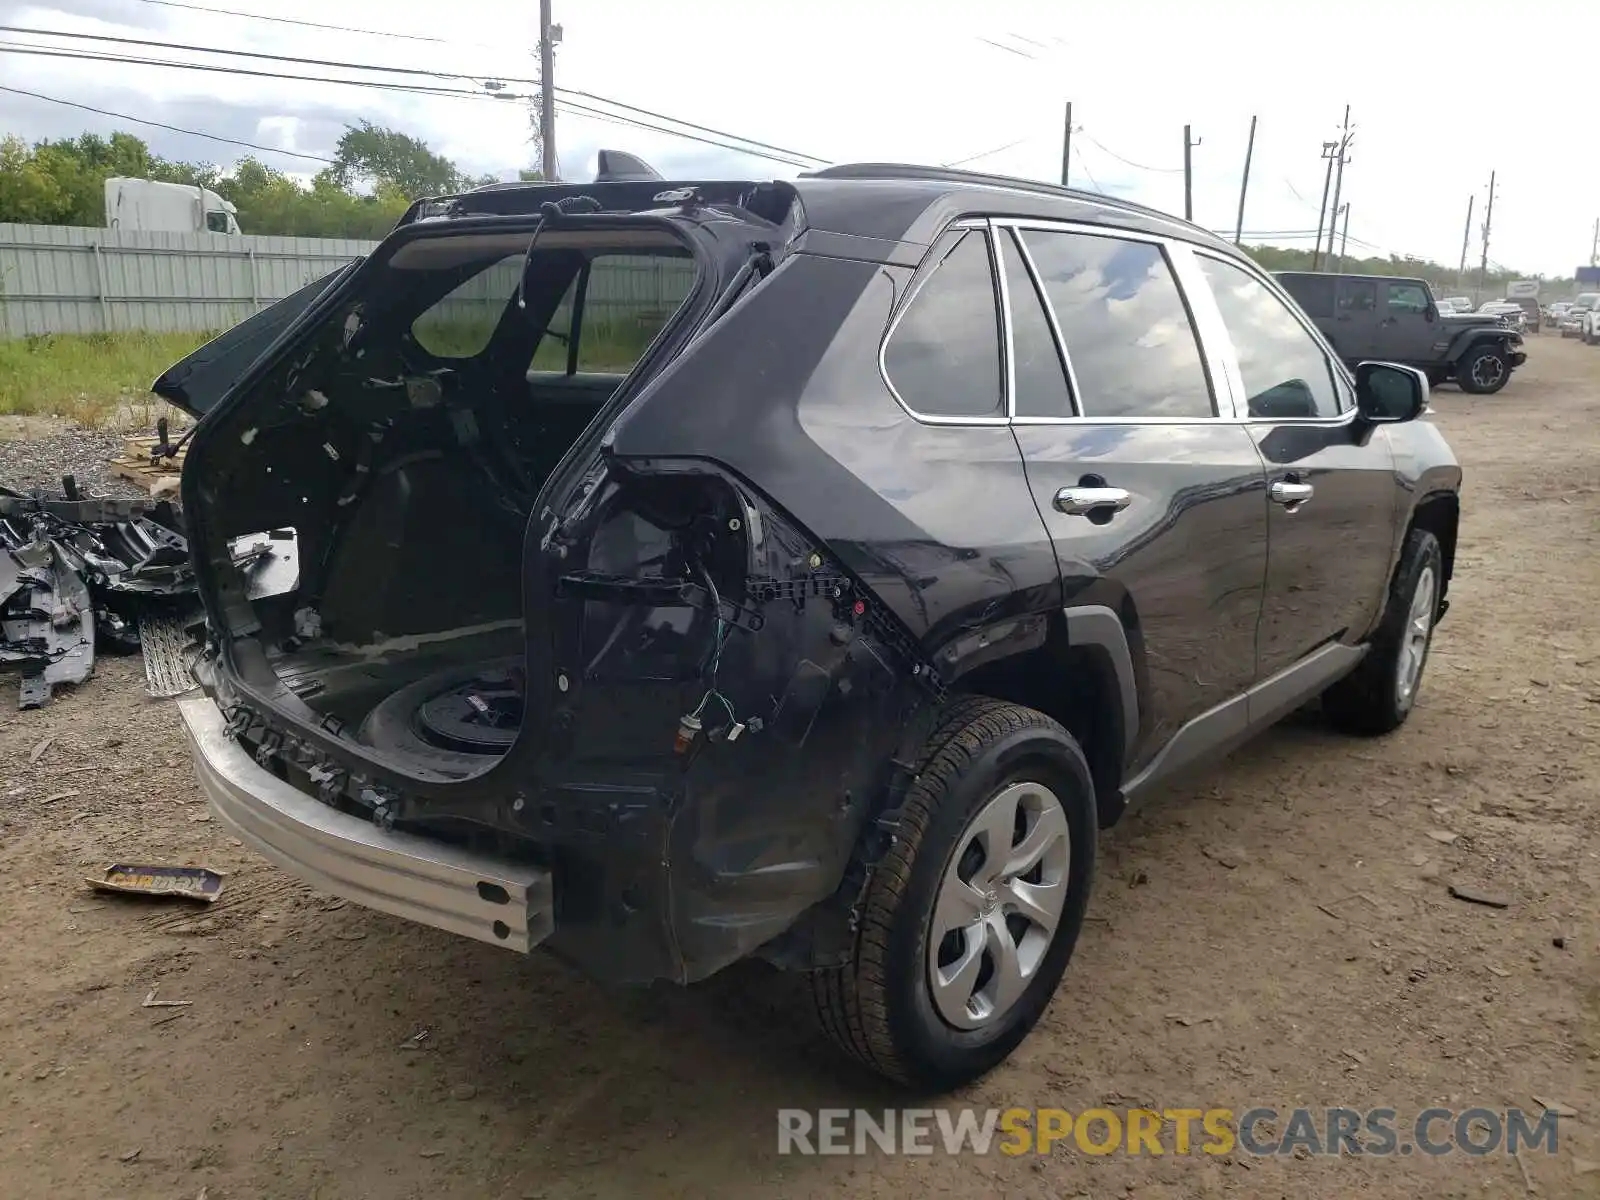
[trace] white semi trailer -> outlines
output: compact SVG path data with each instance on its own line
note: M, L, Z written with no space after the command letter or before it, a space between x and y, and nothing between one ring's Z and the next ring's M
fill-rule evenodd
M209 232L221 234L240 234L235 205L208 189L198 186L136 178L112 177L105 181L105 217L107 227L115 229L181 232Z

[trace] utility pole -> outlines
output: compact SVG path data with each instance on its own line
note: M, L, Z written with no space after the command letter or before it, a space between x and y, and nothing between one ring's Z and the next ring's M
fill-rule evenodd
M1192 221L1192 148L1200 145L1203 139L1192 139L1191 134L1192 126L1187 124L1184 127L1184 179L1185 201L1185 221Z
M1482 255L1480 265L1479 288L1480 294L1486 287L1486 280L1489 244L1492 224L1492 216L1495 194L1496 173L1492 169L1483 231L1482 246Z
M1324 189L1319 207L1319 220L1313 258L1312 270L1317 271L1320 266L1323 226L1327 215L1326 211L1329 193L1331 187L1334 152L1339 143L1331 142L1323 142L1320 156L1327 161Z
M558 173L555 132L555 104L553 59L554 47L552 20L552 0L540 0L540 32L539 41L540 63L540 86L539 90L540 112L541 171L545 182L556 182Z
M1348 229L1351 204L1347 201L1343 207L1343 223L1339 253L1334 269L1335 273L1341 272L1348 245ZM1330 236L1330 248L1331 246L1331 234Z
M1069 185L1071 142L1073 119L1073 105L1071 101L1067 101L1065 105L1065 122L1061 169L1061 183L1064 187Z
M1469 202L1463 236L1463 241L1458 272L1458 288L1464 286L1467 254L1469 246L1475 195L1469 195Z
M1332 258L1334 235L1334 223L1337 219L1340 203L1343 169L1349 159L1347 151L1353 139L1349 118L1349 107L1347 103L1338 147L1332 205L1328 233L1328 257Z
M1590 266L1594 267L1600 259L1600 218L1597 218L1591 248Z
M1257 124L1257 117L1252 115L1246 155L1241 185L1235 242L1236 246L1241 244L1246 195L1253 154L1253 147Z

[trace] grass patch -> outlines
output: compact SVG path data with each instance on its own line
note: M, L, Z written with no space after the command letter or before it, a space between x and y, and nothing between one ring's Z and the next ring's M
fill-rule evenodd
M158 416L176 414L147 389L161 373L215 335L211 333L128 333L52 334L0 341L0 415L65 417L85 427L152 428ZM651 314L628 321L589 320L581 332L579 370L626 372L637 361L670 314ZM426 350L439 355L469 357L481 351L494 330L494 322L454 321L421 322L417 338ZM531 365L535 370L564 371L568 350L557 338L543 337Z
M148 391L149 386L163 371L214 335L207 333L128 333L75 335L55 334L0 341L0 415L45 415L66 417L86 426L117 424L131 417L134 422L150 426L168 407Z

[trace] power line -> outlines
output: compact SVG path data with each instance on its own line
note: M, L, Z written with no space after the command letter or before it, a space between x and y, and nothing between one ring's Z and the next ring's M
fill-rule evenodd
M483 100L532 100L531 95L503 91L492 93L477 90L274 72L213 64L194 63L165 59L125 56L5 43L0 43L0 52L131 65L152 66L301 82L373 88L403 93ZM738 144L706 137L595 109L564 100L557 100L562 110L589 116L609 116L627 125L805 169L827 160L812 160L758 150L747 144ZM668 122L677 119L663 116Z
M1034 135L1029 135L990 149L948 162L942 163L941 166L945 168L955 168L998 154L1032 140Z
M0 91L29 97L90 112L120 120L164 129L183 134L267 152L332 164L335 160L316 155L272 147L168 124L66 100L36 92L0 84Z
M322 23L306 20L183 3L178 0L140 0L144 3L183 10L325 30L437 44L460 44L486 49L501 49L484 43L453 43L450 39Z
M1103 152L1123 163L1136 169L1155 173L1174 174L1183 174L1183 168L1169 168L1153 167L1130 160L1103 145L1079 127L1077 132Z
M0 32L49 37L87 40L232 57L240 57L298 65L464 81L483 81L482 74L322 59L157 40L1 25ZM665 121L720 138L739 142L791 158L808 159L823 165L828 159L687 121L656 111L616 101L611 98L577 89L552 87L557 96L574 96L653 119ZM493 82L540 86L540 79L503 76L489 76ZM153 60L164 65L198 66Z
M1105 189L1101 187L1089 169L1079 147L1073 147L1072 152L1077 159L1078 163L1094 190L1102 195L1106 195Z

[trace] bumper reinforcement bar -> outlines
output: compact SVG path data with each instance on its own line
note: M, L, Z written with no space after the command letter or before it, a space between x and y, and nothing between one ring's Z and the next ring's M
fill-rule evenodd
M547 869L490 858L415 835L384 830L372 823L327 806L263 769L227 733L225 720L212 700L199 695L179 701L180 714L192 745L198 779L215 814L246 844L314 888L405 919L524 953L553 932L553 886Z

